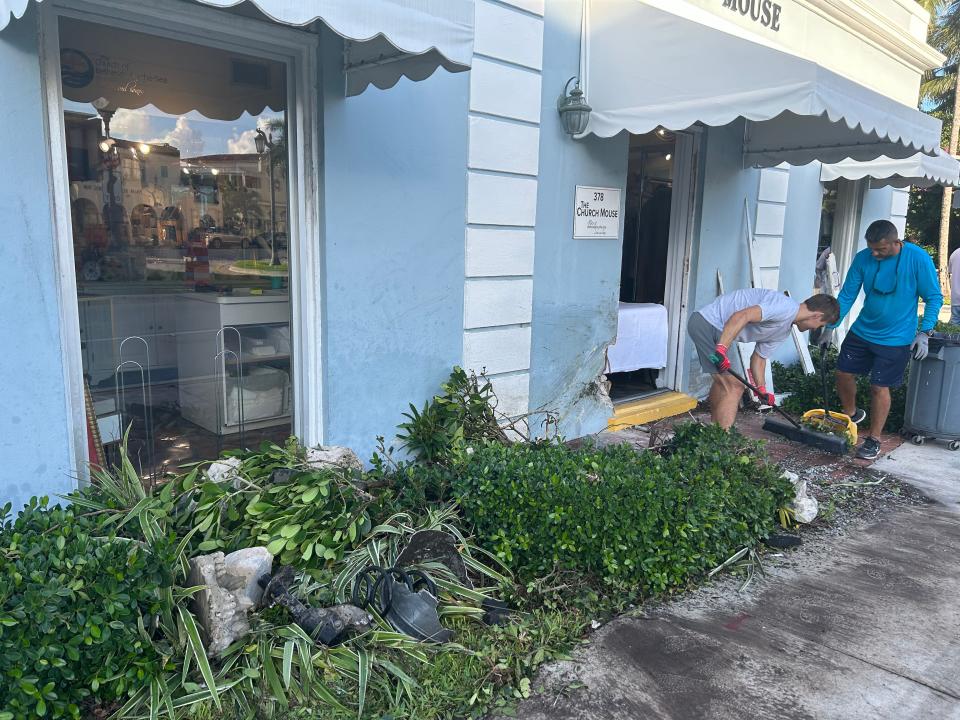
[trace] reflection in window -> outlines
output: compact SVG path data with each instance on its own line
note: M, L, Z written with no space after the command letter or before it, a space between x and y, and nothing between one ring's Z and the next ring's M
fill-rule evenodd
M205 46L63 18L60 23L65 132L84 375L94 409L87 430L97 429L108 460L125 428L130 427L130 448L145 474L155 476L189 461L214 457L224 448L257 445L261 439L281 440L291 433L292 410L289 309L286 108L286 65Z

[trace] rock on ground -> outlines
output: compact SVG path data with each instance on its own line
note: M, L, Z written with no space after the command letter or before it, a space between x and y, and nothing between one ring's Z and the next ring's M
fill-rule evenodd
M318 446L307 449L307 464L315 469L338 468L362 471L364 466L357 455L349 448L338 446Z

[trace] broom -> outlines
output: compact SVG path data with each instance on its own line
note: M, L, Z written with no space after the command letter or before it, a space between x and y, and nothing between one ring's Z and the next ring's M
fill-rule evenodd
M813 429L803 426L778 405L774 404L773 409L785 418L789 424L782 423L772 418L765 419L763 429L769 432L780 435L794 441L837 455L845 455L849 449L848 443L846 438L827 433L819 432ZM759 389L731 369L727 369L727 372L749 389L759 396Z
M848 443L852 446L856 446L858 430L857 426L847 414L830 410L829 387L827 376L826 359L827 347L820 346L820 370L824 408L809 410L803 414L802 419L807 425L818 427L825 432L842 433L847 437Z

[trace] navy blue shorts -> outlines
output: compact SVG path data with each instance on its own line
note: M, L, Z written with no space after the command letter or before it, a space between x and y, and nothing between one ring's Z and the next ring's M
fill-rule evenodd
M905 370L910 357L910 346L886 346L869 342L850 331L842 344L836 368L843 372L858 375L869 375L871 385L892 388L899 387L903 382Z

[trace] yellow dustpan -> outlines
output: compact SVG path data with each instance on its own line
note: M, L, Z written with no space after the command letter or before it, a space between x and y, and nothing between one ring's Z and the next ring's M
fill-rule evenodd
M815 430L832 434L845 436L850 448L856 447L858 435L858 430L857 426L848 415L825 409L813 409L804 413L801 419L802 423ZM826 347L820 346L820 371L824 403L829 403L829 389L826 371Z
M833 434L842 434L846 437L849 447L853 448L857 445L858 428L851 418L843 413L821 409L812 409L803 414L801 420L803 424L816 430Z

